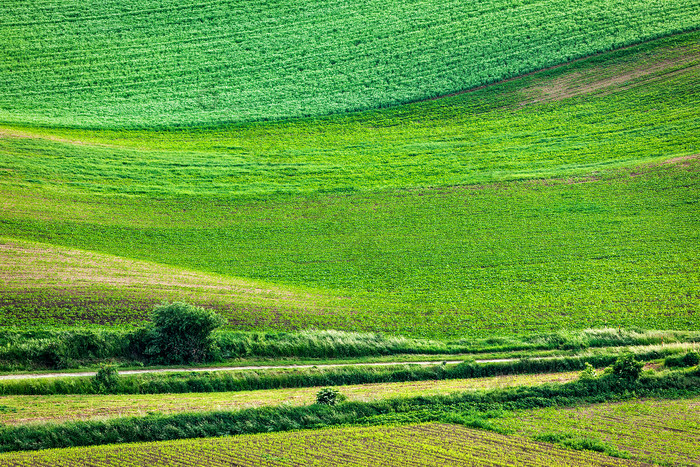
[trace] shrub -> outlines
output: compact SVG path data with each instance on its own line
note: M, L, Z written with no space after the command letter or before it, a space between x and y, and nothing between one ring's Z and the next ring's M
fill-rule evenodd
M689 367L697 365L700 363L700 356L697 352L691 351L683 355L675 356L671 356L667 357L664 361L664 365L668 367Z
M317 404L333 406L340 402L344 401L346 398L338 390L329 387L325 387L318 391L316 395L316 400Z
M97 393L104 393L112 392L119 387L119 375L117 369L111 365L101 365L93 379L93 384Z
M638 379L641 373L644 363L636 360L633 354L629 353L620 355L612 366L612 375L616 378L629 381L633 381Z
M590 363L586 362L584 370L581 373L579 377L580 380L591 380L596 378L597 376L596 372L594 368Z
M144 331L140 337L146 340L145 355L156 362L167 363L186 363L208 361L213 359L216 354L217 347L211 333L226 322L224 318L212 311L181 302L175 302L170 304L166 303L162 305L155 307L151 315L153 327Z

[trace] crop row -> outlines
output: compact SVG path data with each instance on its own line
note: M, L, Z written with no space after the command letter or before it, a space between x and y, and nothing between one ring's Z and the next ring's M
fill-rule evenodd
M576 466L612 466L639 465L634 462L611 458L597 453L574 451L524 439L452 425L438 424L424 424L399 427L370 427L330 429L277 434L251 435L209 439L42 451L37 453L0 454L0 465L7 466L132 466L148 464L153 466L198 465L217 466L237 465L248 466L275 465L352 465L461 466L465 464L479 466L549 466L554 464Z
M305 388L273 389L250 391L203 393L185 393L149 395L134 394L86 395L15 396L0 396L0 423L7 425L21 425L29 423L51 423L75 420L105 419L158 413L163 415L187 412L233 411L252 407L273 406L284 404L289 406L308 405L314 402L318 387ZM469 390L492 389L519 386L533 386L548 383L573 381L579 372L499 376L465 379L417 381L338 386L338 390L351 401L364 401L388 398L428 396Z
M510 430L522 436L543 438L546 437L563 439L588 438L597 439L630 453L631 458L644 462L663 465L697 465L700 461L700 449L697 444L700 439L700 398L675 400L651 399L602 404L562 409L549 408L523 411L506 415L502 418L491 420L492 424L500 429Z
M88 133L96 142L165 150L155 151L72 144L87 132L66 132L63 142L26 138L0 138L0 190L4 199L0 234L225 275L280 284L279 306L241 306L237 293L220 307L233 324L244 330L344 329L388 332L423 337L480 336L567 328L624 327L696 329L699 296L694 266L697 261L697 157L659 165L665 157L697 154L700 149L698 34L693 33L584 61L569 67L444 100L341 118L243 126L216 131ZM144 313L127 307L73 296L64 309L51 303L52 288L19 297L10 290L0 314L3 324L106 323L140 320ZM560 89L583 90L592 83L601 94L533 104ZM113 297L142 307L144 294L122 289ZM455 189L454 185L524 178L539 180ZM175 299L156 285L150 300ZM602 169L644 161L655 163L624 170ZM313 292L310 296L283 293L295 286ZM598 88L600 75L610 81L608 88ZM320 294L334 299L314 307ZM547 177L577 175L555 181Z
M597 378L588 378L564 384L500 389L488 391L466 391L447 395L408 397L360 402L346 402L332 406L323 405L262 407L242 410L123 418L40 425L8 426L0 430L0 451L33 450L106 444L206 437L280 431L288 431L346 424L360 424L379 425L388 423L426 421L445 421L481 427L492 427L488 419L504 410L515 410L539 407L574 406L586 403L625 399L635 395L642 397L674 397L697 396L700 387L697 383L699 374L697 369L654 375L644 374L637 380L629 380L613 373Z
M94 141L112 146L116 143L166 151L151 151L108 148L64 143L96 134L76 132L58 141L23 138L0 138L0 152L4 161L0 186L19 186L56 195L54 190L115 196L161 197L265 198L282 194L347 193L431 186L448 186L585 173L612 164L653 159L667 155L693 154L698 152L698 96L694 91L700 84L697 62L699 36L696 32L610 55L607 60L593 59L535 78L530 77L449 99L345 117L239 126L210 132L112 132ZM168 213L154 208L150 215L137 218L141 226L167 221ZM169 214L179 220L208 206L195 202L184 211ZM90 212L95 208L83 197L70 199ZM567 91L552 102L541 102L562 88ZM75 219L84 219L87 213L70 211ZM560 100L568 95L579 96L576 100ZM123 211L132 208L121 199ZM116 219L108 217L101 221L113 223ZM226 219L210 219L220 225ZM605 93L588 95L586 90Z
M453 0L408 5L396 0L278 2L262 10L239 1L173 2L167 6L156 0L66 2L61 0L38 3L3 1L0 13L5 48L0 56L0 76L4 85L0 101L0 121L87 126L137 126L207 124L317 115L381 107L424 99L482 85L600 52L700 26L697 20L698 1L656 2L634 0L613 4L600 0L532 0L521 2L498 0L466 4Z

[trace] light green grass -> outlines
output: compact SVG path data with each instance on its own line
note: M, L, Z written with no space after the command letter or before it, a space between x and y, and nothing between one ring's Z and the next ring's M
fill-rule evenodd
M697 160L691 160L685 165L669 165L638 170L603 173L600 180L554 181L543 183L525 182L491 187L269 201L248 203L243 210L237 203L208 206L210 218L227 220L220 226L207 226L206 217L199 217L201 228L183 226L143 227L55 219L51 221L6 218L0 227L6 234L222 274L327 290L329 295L347 297L343 303L357 312L299 313L282 307L273 313L244 313L224 306L220 309L242 328L287 330L311 327L382 331L435 337L549 330L561 328L628 327L696 329L698 216ZM38 324L57 313L41 314L31 323L26 312L37 298L29 296L25 302L6 296L5 323ZM143 217L149 212L148 201L135 201L127 209L141 208ZM128 224L130 217L119 217L117 208L113 218ZM187 205L171 200L172 211ZM89 314L79 321L95 321Z
M231 126L208 130L158 131L103 131L9 128L0 133L0 153L3 159L0 186L31 192L15 192L18 197L36 198L44 216L52 216L55 208L78 219L95 212L94 195L118 197L111 203L129 209L134 196L153 199L185 197L192 199L186 215L152 202L147 217L127 210L132 224L161 225L174 215L178 219L204 216L208 223L221 221L205 213L223 198L265 198L287 194L350 193L419 187L493 183L506 180L570 176L617 166L700 152L700 95L700 32L661 40L454 97L378 111L323 118ZM99 221L113 223L106 214Z
M192 393L144 395L74 395L32 396L0 396L0 423L15 425L33 423L62 422L83 419L99 419L146 415L151 413L168 414L187 412L227 411L253 407L287 404L292 405L307 405L315 402L315 396L319 388L305 388L278 389L213 393ZM517 386L531 386L555 382L569 382L576 378L578 372L529 375L515 375L465 379L337 386L337 389L351 401L366 401L387 398L445 394L467 390L494 389Z
M0 40L4 46L0 55L0 121L100 128L208 124L319 115L381 107L429 98L489 83L596 53L673 33L698 28L698 0L663 2L629 0L612 4L603 0L493 0L467 3L451 0L406 3L398 0L285 0L259 6L239 0L161 2L157 0L54 0L38 3L4 0L0 9Z

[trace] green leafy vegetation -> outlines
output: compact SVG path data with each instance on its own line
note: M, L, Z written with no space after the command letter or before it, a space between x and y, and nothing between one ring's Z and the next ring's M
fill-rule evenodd
M578 436L568 433L543 433L535 437L536 440L557 444L573 449L580 450L587 450L601 452L613 457L630 458L629 452L620 450L600 440L587 437Z
M144 323L152 306L163 300L179 300L178 291L223 315L240 330L342 329L438 338L604 327L697 329L698 287L694 279L698 238L697 170L699 149L697 33L690 33L584 60L565 67L445 99L351 115L184 131L98 131L7 128L0 142L4 170L0 185L4 200L0 235L140 260L160 271L178 267L199 279L181 290L149 278L154 287L132 285L115 266L108 277L86 266L79 281L37 279L28 286L13 282L2 295L0 310L3 324ZM47 267L29 267L11 256L6 264L22 268L27 277L45 278ZM241 293L224 293L227 280ZM171 269L168 284L179 283Z
M190 125L300 117L384 107L460 91L594 54L700 26L696 13L700 4L695 0L678 3L634 0L613 4L600 0L532 0L521 2L498 0L467 4L455 0L412 4L394 0L337 1L325 0L284 1L262 6L239 1L195 2L182 0L165 4L156 0L84 1L54 0L46 3L4 2L0 15L3 52L0 56L0 79L3 83L0 105L0 121L73 126L105 127Z
M224 318L211 311L182 302L166 303L154 308L151 315L152 326L135 332L133 347L138 347L137 354L160 363L193 363L214 360L218 351L218 347L212 333L227 322Z
M664 365L668 367L691 367L700 364L700 354L695 351L691 351L683 355L669 356L664 359Z
M613 352L576 357L568 357L533 359L517 359L479 364L469 360L454 365L421 365L399 364L387 366L352 366L336 368L282 370L278 371L263 370L169 373L155 373L120 376L108 392L119 394L145 394L236 391L279 388L304 387L392 382L455 379L521 374L564 372L583 370L587 363L599 368L616 363L619 356ZM0 395L94 394L97 390L92 378L84 377L32 378L4 381L0 383ZM670 354L678 353L679 349L671 348L667 350L647 350L633 355L641 361L656 360ZM621 387L634 381L614 375L616 380Z
M323 451L323 461L352 451L360 465L378 464L397 449L413 460L468 463L488 455L488 462L575 465L697 464L698 322L700 118L700 2L493 0L466 4L450 0L412 4L392 0L279 2L262 6L236 0L163 2L159 0L0 2L0 320L0 369L12 370L99 367L93 378L40 375L0 382L0 422L0 452L284 431L292 436L224 439L226 458L194 442L111 451L57 451L33 456L0 455L0 465L128 464L146 454L150 464L312 464L320 459L305 446L334 442L332 431L298 432L338 425L367 424L363 431L339 430L347 446ZM124 375L117 371L131 366L255 359L416 358L429 353L434 360L463 353L464 363ZM694 397L681 402L647 403L651 397ZM372 425L442 422L391 429ZM475 363L474 355L516 359Z
M338 391L336 388L326 387L319 390L316 395L316 403L324 405L334 406L339 403L344 401L348 398Z
M96 393L109 393L115 391L119 385L119 374L116 368L111 365L102 365L96 373L92 381Z
M624 353L616 360L611 369L611 374L615 377L622 380L633 381L640 377L644 364L636 360L634 356L630 353Z
M574 465L583 467L605 465L613 467L635 464L607 458L596 453L574 451L545 445L521 438L510 437L453 425L432 423L415 425L383 427L352 427L229 437L200 440L172 441L43 451L36 453L15 453L0 455L0 461L19 466L52 466L59 462L66 466L82 466L88 461L96 467L146 463L153 466L171 465L185 459L192 465L229 465L254 466L272 463L276 465L326 465L336 463L351 466L379 465L383 463L407 465L412 462L422 466L444 466L483 465L487 459L489 466L507 466L524 462L532 466Z
M694 277L698 250L697 161L691 160L687 166L664 165L631 178L629 170L602 174L602 180L583 183L552 182L551 186L530 182L473 189L427 190L420 194L400 193L255 203L240 211L231 211L236 204L222 206L230 218L228 225L214 228L128 227L68 221L5 220L0 226L2 233L152 260L273 282L312 286L338 296L338 308L307 309L281 304L275 308L238 307L234 304L211 303L237 329L286 331L311 328L382 332L432 338L488 336L494 332L525 332L619 326L648 328L697 329L695 314L700 297ZM69 304L28 291L17 301L8 296L2 308L3 323L15 325L144 322L147 312L123 316L108 309L92 315L81 310L80 301Z
M170 393L148 394L77 394L27 395L1 396L4 409L0 409L0 422L7 425L65 422L79 420L115 418L129 416L143 416L147 414L168 414L192 412L231 411L254 407L286 405L291 406L314 404L319 387L277 388L247 391ZM568 382L576 379L576 372L542 374L504 375L479 378L391 382L368 384L346 384L340 388L350 401L365 401L399 397L413 397L443 394L471 390L478 390Z
M475 339L466 338L450 341L443 341L408 338L377 333L357 333L337 331L257 332L217 331L201 344L210 347L211 356L216 356L218 362L226 360L230 366L240 364L242 359L250 364L255 359L272 364L285 364L284 360L306 358L314 362L325 359L390 356L395 355L405 361L410 355L439 356L466 354L488 358L515 358L539 356L564 356L582 352L588 349L616 352L616 348L627 346L656 347L637 351L680 352L700 341L700 333L687 331L635 331L620 329L591 329L580 331L567 331ZM42 328L0 328L0 370L56 369L95 365L107 360L126 366L158 363L157 355L153 354L153 327L136 329L107 327L103 328L73 328L57 329L46 327Z
M565 444L572 440L588 439L604 449L626 453L633 460L660 465L693 465L697 463L698 449L694 440L698 435L700 399L696 397L688 399L669 400L662 398L637 399L567 408L549 408L502 413L500 417L490 418L489 422L496 428L516 435L556 442L560 440Z

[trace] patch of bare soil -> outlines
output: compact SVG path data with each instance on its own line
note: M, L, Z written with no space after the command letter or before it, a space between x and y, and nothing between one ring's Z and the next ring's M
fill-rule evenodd
M672 158L664 161L660 164L667 165L674 164L678 164L686 166L690 166L689 161L697 159L700 159L700 154L696 154L692 155L685 156Z
M605 77L601 70L595 68L581 72L572 73L552 80L545 84L526 89L526 93L532 95L533 99L524 103L528 104L559 101L568 98L594 93L608 94L612 92L632 88L655 80L666 79L673 76L689 73L696 73L700 66L697 62L697 57L685 56L672 60L666 60L644 66L638 66L632 69L622 70L615 70L613 74ZM674 71L669 71L672 67Z
M90 143L79 140L58 137L56 136L43 134L39 135L24 131L4 128L0 128L0 138L10 138L33 139L42 139L62 143L77 145L86 145Z

